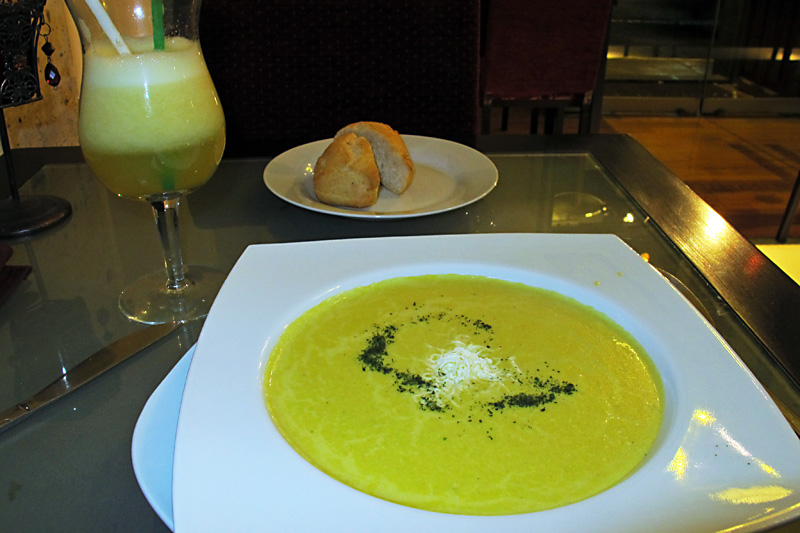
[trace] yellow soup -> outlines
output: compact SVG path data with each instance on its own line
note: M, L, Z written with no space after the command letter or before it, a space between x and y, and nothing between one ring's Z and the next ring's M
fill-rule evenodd
M434 275L387 280L340 294L307 311L284 331L270 357L264 384L267 407L279 431L298 453L327 474L361 491L397 503L438 512L485 515L525 513L562 506L594 495L618 483L645 458L659 431L663 409L662 387L657 372L641 346L624 330L602 314L560 294L516 283L474 276Z

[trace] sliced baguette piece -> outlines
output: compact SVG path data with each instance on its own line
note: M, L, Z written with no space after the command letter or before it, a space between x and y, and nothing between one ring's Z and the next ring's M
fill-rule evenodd
M370 142L378 168L381 182L384 187L397 194L401 194L406 191L413 181L415 170L414 165L405 143L399 133L384 123L363 121L346 126L337 133L336 137L349 133L354 133L360 137L364 137Z
M364 138L352 133L336 137L317 160L314 170L313 182L315 194L320 201L327 204L351 207L366 207L374 205L377 201L380 184L379 174L370 143Z

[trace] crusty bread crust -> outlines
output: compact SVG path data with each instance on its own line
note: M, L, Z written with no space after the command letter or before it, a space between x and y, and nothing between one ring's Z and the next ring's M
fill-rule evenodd
M341 136L337 136L318 159L315 166L313 179L314 191L320 201L327 204L351 207L367 207L376 204L381 181L371 146L367 139L351 133Z
M368 140L371 145L380 176L381 183L388 189L397 194L402 194L411 185L415 172L414 165L405 143L399 133L389 126L382 123L365 121L347 125L337 133L336 138L349 133L353 133Z

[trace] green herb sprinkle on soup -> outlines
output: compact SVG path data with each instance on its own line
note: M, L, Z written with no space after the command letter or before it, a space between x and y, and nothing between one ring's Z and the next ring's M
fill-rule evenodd
M269 357L264 384L267 407L280 433L305 459L332 477L370 495L404 505L437 512L478 515L518 514L554 508L594 496L621 481L644 460L659 432L663 411L662 385L654 365L634 338L602 313L558 293L513 282L475 276L449 274L390 279L339 294L312 308L287 327Z

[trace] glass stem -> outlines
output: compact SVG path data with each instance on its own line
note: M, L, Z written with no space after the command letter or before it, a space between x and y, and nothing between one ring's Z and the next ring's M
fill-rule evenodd
M153 209L162 246L167 276L167 291L184 291L191 283L185 279L178 222L178 211L180 196L168 199L152 201L151 204Z

